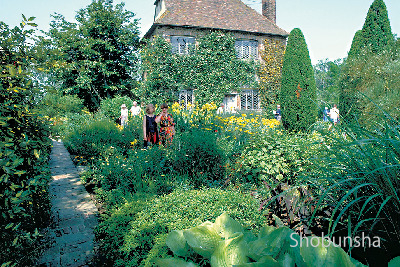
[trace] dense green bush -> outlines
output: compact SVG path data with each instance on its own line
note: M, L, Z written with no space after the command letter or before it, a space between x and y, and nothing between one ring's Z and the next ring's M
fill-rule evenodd
M318 156L322 153L325 146L321 143L323 139L321 135L315 132L308 134L292 134L279 131L271 131L270 133L262 136L258 136L252 139L244 146L243 151L237 160L232 173L238 182L247 182L260 185L263 181L272 186L283 182L293 184L299 176L309 175L316 171L312 159Z
M43 97L35 108L35 112L49 118L61 117L68 113L79 114L84 109L83 100L79 99L76 95L66 95L64 96L57 92L47 92Z
M109 264L115 266L151 266L154 259L168 255L168 249L165 244L166 233L173 230L180 230L195 226L206 220L212 220L223 212L228 212L230 216L238 221L247 229L259 229L265 222L263 215L257 211L259 201L253 197L234 190L226 191L217 189L185 190L180 189L168 195L155 198L145 203L133 201L121 206L112 213L106 216L97 229L96 234L101 244L101 249ZM129 221L129 227L126 226Z
M224 152L217 143L217 134L211 131L199 129L192 129L194 130L184 132L176 139L172 154L172 164L174 169L181 174L187 174L190 178L193 185L198 187L204 185L209 186L214 181L222 182L225 177L225 171L224 167L225 161Z
M27 61L31 56L24 40L29 36L29 30L17 27L11 30L4 23L0 21L0 45L1 49L0 60L0 192L0 266L32 266L34 258L40 250L40 230L49 224L49 207L48 184L50 179L48 161L51 148L51 142L49 138L49 126L36 114L32 112L32 103L34 103L34 96L39 90L33 86L31 75L28 71L32 69L32 65ZM33 18L24 18L24 25L32 25Z
M116 149L110 147L102 152L102 156L96 163L94 167L94 177L96 185L103 190L106 191L117 189L127 193L132 192L152 192L160 194L171 192L176 175L172 170L171 163L168 156L171 152L161 147L156 146L146 150L142 149L134 150L130 151L127 155L123 155Z
M124 104L126 105L128 110L130 109L132 105L132 101L129 97L125 96L116 96L113 98L107 98L101 101L100 106L100 112L113 121L115 121L120 117L121 113L121 105Z
M86 124L81 125L71 132L65 138L65 145L71 154L80 156L87 160L92 159L98 159L102 152L112 146L122 153L126 153L134 144L138 144L140 133L140 129L133 124L127 126L120 130L114 122L104 118L99 120L92 120L86 121Z

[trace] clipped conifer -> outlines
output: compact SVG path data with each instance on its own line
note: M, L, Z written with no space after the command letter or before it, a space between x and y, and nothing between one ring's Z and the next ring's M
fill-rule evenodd
M316 121L317 117L316 92L316 84L313 69L310 58L308 49L303 34L300 29L295 28L290 33L283 61L280 99L282 114L282 123L285 128L292 131L302 131L306 130Z
M373 53L378 53L382 51L384 47L390 44L394 41L394 36L393 36L386 6L383 0L375 0L371 5L368 12L364 25L362 29L362 35L364 42L364 46L370 46Z
M359 88L363 81L362 73L367 58L374 54L379 54L389 45L394 44L394 37L391 30L387 9L383 0L375 0L371 5L367 14L362 30L357 31L355 35L346 61L342 69L342 73L339 82L339 107L341 111L341 116L349 123L355 122L362 113L363 105L360 101Z

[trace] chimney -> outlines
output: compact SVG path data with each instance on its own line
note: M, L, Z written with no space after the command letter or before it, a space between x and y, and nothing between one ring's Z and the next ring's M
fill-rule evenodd
M275 24L276 24L276 0L262 0L262 15L264 16Z

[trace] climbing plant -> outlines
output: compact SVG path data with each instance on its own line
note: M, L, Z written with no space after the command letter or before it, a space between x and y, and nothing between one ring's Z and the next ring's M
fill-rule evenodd
M169 102L176 101L179 90L186 89L195 89L195 100L200 104L222 101L224 95L229 92L237 90L244 86L255 86L256 64L253 60L241 60L237 58L234 45L235 41L232 35L220 32L211 32L197 40L198 44L197 47L192 47L191 53L185 55L173 54L171 45L164 39L160 37L155 37L150 41L142 52L144 80L141 90L141 96L151 102Z
M262 105L266 108L271 105L276 105L277 103L280 89L281 75L284 54L285 52L285 43L280 40L274 40L266 39L264 42L264 49L261 53L261 58L263 59L263 63L260 68L259 79L260 77L260 96Z

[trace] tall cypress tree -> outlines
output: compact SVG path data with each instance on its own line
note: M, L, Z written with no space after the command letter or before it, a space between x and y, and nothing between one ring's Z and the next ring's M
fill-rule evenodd
M316 84L313 69L310 58L308 49L303 34L300 29L296 28L290 33L283 61L280 100L282 112L282 122L284 127L289 130L296 131L302 131L306 130L316 121L317 117L316 92Z
M394 41L394 37L392 33L390 23L386 6L383 0L375 0L370 7L362 30L362 35L364 42L364 46L371 46L372 53L378 53L382 51L386 46Z
M358 93L358 87L363 81L362 74L366 59L372 55L369 53L377 54L381 53L388 45L392 45L394 42L394 37L392 33L385 3L381 0L375 0L370 7L362 30L357 31L354 37L346 62L342 69L342 73L339 82L339 107L341 111L341 115L346 118L346 122L353 122L353 119L358 118L362 114L363 104L360 103L360 99Z

